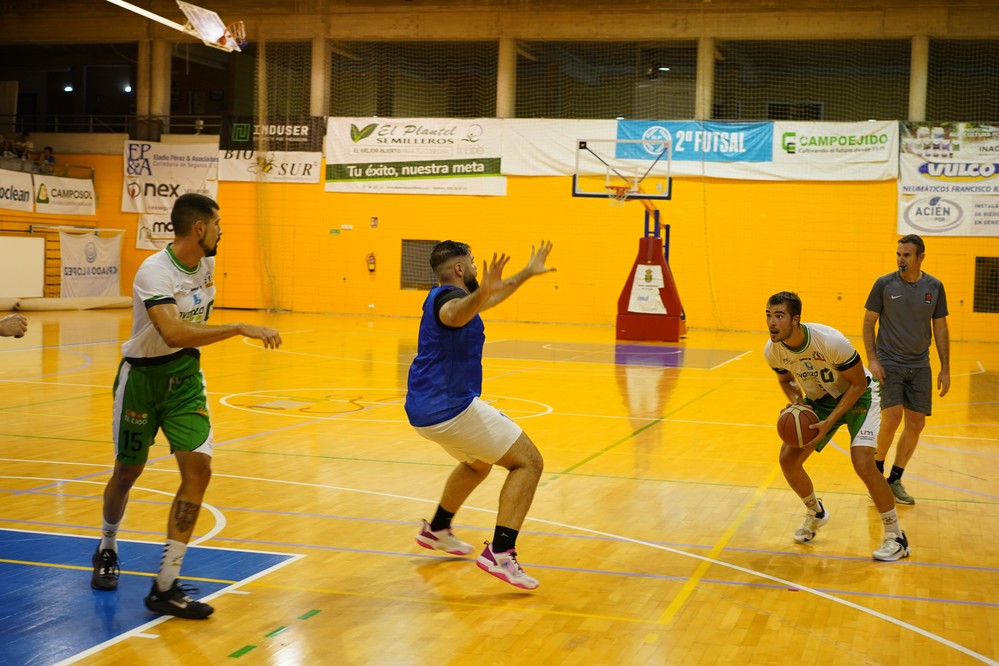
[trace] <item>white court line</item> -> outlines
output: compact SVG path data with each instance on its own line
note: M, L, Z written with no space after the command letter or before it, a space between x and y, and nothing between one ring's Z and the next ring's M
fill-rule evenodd
M202 503L202 507L207 509L215 518L215 524L211 530L203 535L191 541L189 545L199 545L205 541L215 537L228 524L223 513L212 505L207 503ZM41 481L50 481L64 484L77 483L92 485L106 486L107 481L89 481L85 480L45 477L0 475L0 479L34 480ZM153 493L174 497L176 492L165 491L139 486L133 486L133 490L142 490ZM153 468L147 468L146 471L158 471L178 474L179 472L172 470L160 470ZM49 463L64 464L60 461L46 461ZM27 461L37 463L38 461Z
M589 528L528 516L527 520L543 524L565 528L650 548L716 565L744 573L802 591L869 615L930 639L992 666L999 666L998 662L950 640L904 621L810 587L751 569L709 557L676 549L663 545ZM314 483L216 473L218 477L265 483L271 483L357 493L395 499L432 504L438 503L438 499L427 499L377 491ZM133 631L111 640L59 664L68 664L123 640L134 633L155 625L168 618L164 617L142 626ZM287 563L282 563L234 586L239 587ZM493 510L466 505L462 508L486 513L495 514ZM80 483L104 485L100 482L74 481ZM10 477L0 476L0 478L33 478L37 477ZM211 599L225 590L205 598ZM40 480L60 480L39 477ZM151 490L165 494L161 491Z
M999 663L950 640L904 621L810 587L761 572L705 556L687 552L669 547L602 531L528 516L527 520L618 540L710 563L761 578L837 603L895 625L903 629L916 633L992 666L999 666ZM389 493L313 483L260 478L239 475L217 474L222 477L242 480L284 484L359 493L403 500L434 504L438 503L438 499L427 499ZM493 514L497 511L465 505L463 508Z
M400 406L400 401L385 403L369 401L373 408L364 407L359 411L348 412L341 415L317 415L271 411L231 404L230 399L247 396L278 399L290 397L286 394L305 391L382 392L402 393L399 389L391 388L351 387L321 387L309 388L275 389L228 394L219 400L222 404L231 408L258 414L263 414L321 421L349 421L363 423L408 423L406 419L384 419L354 418L359 414L368 412L375 408L394 406ZM541 410L517 417L513 420L519 420L544 416L555 412L551 405L519 397L486 394L481 396L482 400L488 402L498 399L506 399L540 406ZM347 399L337 399L336 402L352 402Z

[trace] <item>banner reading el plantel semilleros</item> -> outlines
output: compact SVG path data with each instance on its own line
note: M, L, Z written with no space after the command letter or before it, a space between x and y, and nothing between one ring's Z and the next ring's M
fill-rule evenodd
M897 229L900 234L916 233L922 235L957 236L999 236L999 126L975 123L953 122L935 123L903 122L898 187L899 199Z
M414 119L330 118L327 126L325 190L329 192L474 195L506 195L506 179L501 173L502 121L497 119L450 119L428 118Z

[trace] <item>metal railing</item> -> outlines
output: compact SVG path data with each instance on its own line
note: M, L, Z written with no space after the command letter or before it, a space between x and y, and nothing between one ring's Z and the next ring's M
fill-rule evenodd
M93 167L57 162L43 166L38 161L14 157L0 157L0 169L74 178L87 179L93 179Z
M120 133L132 136L152 134L195 134L218 135L221 129L222 116L212 115L190 115L146 116L95 114L85 115L48 114L44 115L0 115L0 134L13 136L22 132L39 133Z

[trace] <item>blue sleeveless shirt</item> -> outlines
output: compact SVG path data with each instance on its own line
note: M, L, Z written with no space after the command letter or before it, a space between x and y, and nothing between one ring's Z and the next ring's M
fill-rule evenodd
M463 412L481 392L482 376L482 353L485 340L482 318L477 314L464 326L457 328L448 327L440 322L435 302L443 293L456 290L463 297L465 292L456 287L447 285L432 288L423 305L423 313L420 325L417 355L409 369L405 409L411 425L418 427L434 425L453 418Z

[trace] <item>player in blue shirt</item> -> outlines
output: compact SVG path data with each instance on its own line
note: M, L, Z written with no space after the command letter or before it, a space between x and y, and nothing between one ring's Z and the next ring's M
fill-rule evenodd
M501 492L494 536L477 560L479 568L521 589L535 589L540 583L525 573L517 561L516 539L532 500L544 466L541 454L520 426L481 399L484 326L479 313L504 301L529 278L555 270L544 265L553 245L543 240L522 271L504 280L502 273L510 258L503 254L483 264L481 285L478 280L478 270L468 244L448 240L435 245L429 261L439 285L431 290L423 305L417 355L410 367L405 407L410 422L421 436L437 443L460 462L448 479L433 521L424 523L415 540L422 546L457 555L471 554L473 547L454 536L450 526L454 515L473 490L486 478L495 463L509 470Z

